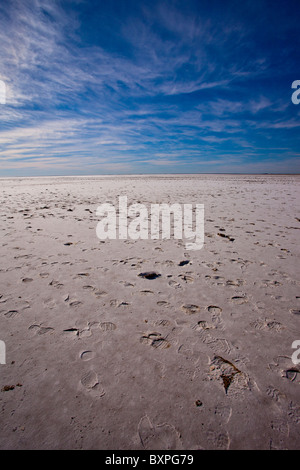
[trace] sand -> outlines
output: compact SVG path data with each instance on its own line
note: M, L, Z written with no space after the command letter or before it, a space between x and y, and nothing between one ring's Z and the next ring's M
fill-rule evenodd
M6 364L0 364L0 449L113 449L117 450L276 449L297 449L300 444L300 366L292 361L292 343L300 338L299 246L299 175L165 175L157 176L10 178L0 180L1 209L0 222L1 239L0 288L0 340L6 344ZM96 208L104 202L117 203L118 197L127 195L129 203L197 203L205 205L205 239L203 249L196 251L186 250L183 240L98 240ZM160 276L138 276L152 271Z

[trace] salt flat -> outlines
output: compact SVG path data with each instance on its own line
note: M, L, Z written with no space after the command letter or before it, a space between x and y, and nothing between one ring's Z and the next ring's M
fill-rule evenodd
M6 344L6 364L0 364L0 449L297 449L300 442L300 365L292 362L292 343L300 338L299 248L300 210L300 175L143 175L139 176L8 178L0 180L0 257L0 339ZM205 240L202 250L189 251L182 240L98 240L96 207L105 202L116 204L120 196L127 196L129 203L205 204ZM150 279L138 275L147 272L158 273Z

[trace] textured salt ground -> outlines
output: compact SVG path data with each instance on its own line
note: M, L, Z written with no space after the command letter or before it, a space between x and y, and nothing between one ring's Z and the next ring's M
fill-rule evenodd
M12 449L95 449L294 449L299 447L300 404L299 400L300 368L291 361L293 340L300 339L299 292L299 216L297 205L299 198L299 176L193 176L167 177L45 178L1 180L1 227L0 305L1 339L6 343L7 365L0 365L1 379L0 388L1 416L0 447ZM201 251L186 251L183 240L133 240L100 242L96 236L96 207L104 202L117 203L119 195L127 195L129 204L138 201L147 204L156 202L205 203L205 245ZM161 275L146 277L142 273L156 273Z

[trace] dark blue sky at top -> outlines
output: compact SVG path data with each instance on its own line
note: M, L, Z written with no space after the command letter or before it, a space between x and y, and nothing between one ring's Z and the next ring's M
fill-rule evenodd
M206 1L142 1L0 0L0 78L6 85L6 104L0 104L0 176L15 175L99 174L224 172L253 173L295 173L300 171L300 105L292 103L292 83L300 78L300 4L298 0Z

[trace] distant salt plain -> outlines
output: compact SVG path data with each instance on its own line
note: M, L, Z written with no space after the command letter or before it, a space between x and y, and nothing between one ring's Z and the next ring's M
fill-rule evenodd
M0 364L0 449L179 449L298 449L300 442L300 365L292 362L292 343L300 338L300 298L299 283L300 175L126 175L120 176L5 178L0 179L0 248L0 339L6 346L6 364ZM120 196L127 196L129 203L205 204L205 237L203 249L196 251L186 251L183 240L98 240L96 207L105 202L116 204Z

